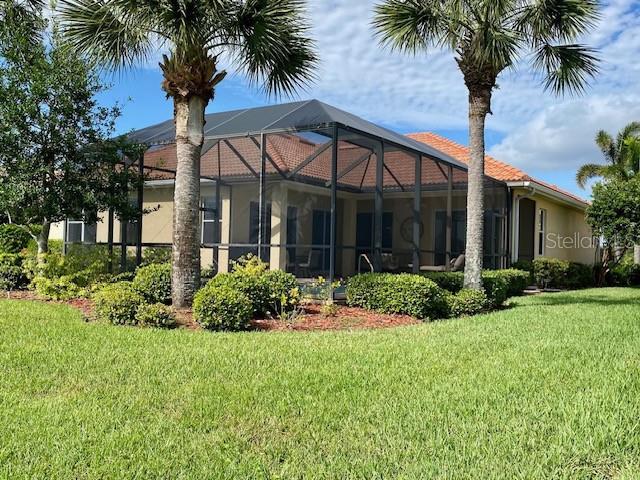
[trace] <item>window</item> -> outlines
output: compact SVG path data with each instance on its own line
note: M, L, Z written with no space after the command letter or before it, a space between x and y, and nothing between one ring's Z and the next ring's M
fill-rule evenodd
M216 232L217 212L216 200L215 197L206 197L202 199L202 203L201 212L202 210L201 240L203 244L212 244L217 243Z
M547 213L545 209L539 209L539 222L538 245L538 255L545 255L545 245L546 231Z
M66 243L96 243L96 237L97 225L94 223L85 223L83 219L67 219Z

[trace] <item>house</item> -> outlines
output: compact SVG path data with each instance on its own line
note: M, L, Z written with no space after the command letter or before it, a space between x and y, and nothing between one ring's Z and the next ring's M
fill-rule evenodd
M460 268L465 242L468 149L433 133L399 134L317 100L313 100L207 115L201 162L202 205L201 212L202 264L226 272L232 261L248 253L259 255L274 269L284 269L302 277L347 277L361 271L422 271ZM596 253L584 215L587 202L488 156L485 171L485 214L484 261L486 268L504 268L516 261L548 256L592 264ZM134 132L131 138L150 145L142 160L131 163L130 168L143 169L149 177L143 190L130 193L132 201L155 210L125 227L105 214L96 226L70 219L54 231L68 242L105 243L131 246L140 258L143 247L171 245L173 180L177 163L172 120Z

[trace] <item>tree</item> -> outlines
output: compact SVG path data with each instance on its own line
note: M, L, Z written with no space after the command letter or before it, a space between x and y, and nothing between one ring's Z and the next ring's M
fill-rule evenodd
M484 201L483 183L485 148L484 135L486 117L491 111L491 98L500 74L508 68L513 68L532 51L532 68L543 75L545 88L560 94L566 92L577 93L583 90L588 79L597 72L597 60L592 49L576 43L576 39L588 32L594 25L598 17L596 0L385 0L375 8L373 25L383 44L402 51L412 53L437 48L451 50L468 90L470 158L468 176L466 256L464 283L466 287L478 289L482 287L481 273L483 257L483 219Z
M620 131L615 139L608 133L602 130L597 133L595 141L602 152L607 164L585 164L577 171L576 180L580 187L585 188L587 181L596 178L601 178L605 181L617 180L625 181L637 176L640 171L640 122L631 122ZM634 245L634 263L640 264L640 245Z
M73 47L112 68L128 67L150 58L159 46L166 46L170 53L163 56L160 66L163 76L162 88L173 101L176 137L177 161L174 195L172 273L172 300L176 307L189 306L200 283L200 241L198 233L200 190L200 158L204 134L204 112L209 101L213 99L215 88L225 77L226 71L218 71L220 58L229 59L255 83L260 82L268 93L288 94L312 79L316 60L312 42L307 37L308 27L302 17L302 0L185 0L178 2L150 0L61 0L61 13L67 36Z
M595 140L607 163L603 164L585 164L577 171L576 180L580 188L585 188L587 181L596 178L602 178L606 181L613 180L629 180L640 172L640 122L631 122L620 131L615 139L608 133L602 130L597 133Z
M0 125L0 209L11 222L22 226L37 241L40 261L47 252L51 224L72 217L95 221L98 211L113 207L120 218L129 218L137 214L129 204L127 192L142 180L138 175L121 166L123 154L133 158L140 154L140 147L129 143L123 138L109 140L119 108L99 107L95 96L105 89L89 64L63 45L54 26L52 33L47 34L48 23L41 17L34 15L15 22L12 30L3 30L0 40ZM36 36L28 36L27 32L37 32Z
M612 258L612 249L621 247L624 251L628 246L640 243L640 195L640 176L636 176L628 180L620 179L613 179L606 182L596 184L593 189L593 200L586 212L586 218L593 231L594 235L601 237L604 242L601 282L610 270L609 265ZM621 254L618 259L623 258Z

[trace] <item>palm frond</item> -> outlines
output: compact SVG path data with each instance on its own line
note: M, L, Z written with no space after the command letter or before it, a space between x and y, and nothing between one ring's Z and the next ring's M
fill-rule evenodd
M595 178L604 177L606 178L610 173L609 168L610 166L595 164L586 164L581 166L576 175L576 182L581 188L585 188L588 181Z
M562 45L543 44L536 52L533 65L535 69L543 73L545 77L544 84L545 88L557 94L574 93L582 93L590 80L598 73L598 60L593 49L578 44Z
M139 62L148 59L152 51L151 34L153 30L153 13L144 7L144 2L137 2L122 0L60 0L60 19L66 38L71 47L86 54L94 60L114 69L130 67Z
M448 43L448 30L451 25L455 24L456 18L452 16L445 20L441 2L413 0L388 0L374 7L374 15L373 26L382 44L391 48L406 52L414 53L419 50L432 46Z
M613 138L609 133L601 129L596 135L595 142L600 149L604 156L610 164L615 164L617 160L617 148Z
M236 62L247 75L252 83L260 83L266 92L277 96L291 95L298 89L314 81L318 61L315 51L315 45L308 35L309 27L303 16L303 2L299 0L249 0L240 3L234 15L228 17L224 26L226 33L225 40L235 54Z
M534 46L540 43L549 43L556 41L570 43L594 27L600 18L598 0L543 0L529 3L523 7L516 21L516 27L528 36Z

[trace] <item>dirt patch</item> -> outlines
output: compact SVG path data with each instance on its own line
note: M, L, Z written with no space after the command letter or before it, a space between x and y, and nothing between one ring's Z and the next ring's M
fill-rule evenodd
M321 313L321 305L313 304L308 304L303 307L303 313L292 322L287 322L275 319L257 319L251 321L251 329L259 331L306 331L386 328L417 324L422 322L412 317L404 315L381 314L360 308L344 306L338 306L335 316L327 316ZM81 311L87 321L93 320L93 305L90 299L80 298L67 301L56 301L44 299L32 291L16 291L11 293L9 298L21 300L33 300L56 304L66 304ZM175 310L178 327L194 330L202 329L193 319L191 310L187 309ZM7 298L6 293L0 292L1 298Z

